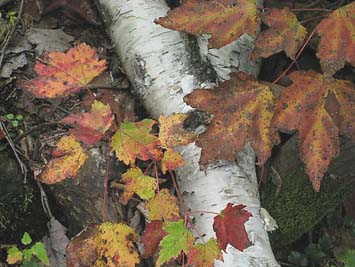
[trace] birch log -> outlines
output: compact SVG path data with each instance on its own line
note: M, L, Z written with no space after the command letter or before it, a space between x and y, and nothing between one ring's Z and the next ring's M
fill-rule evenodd
M183 102L183 97L195 88L202 88L207 82L197 73L201 66L193 65L190 53L191 49L188 45L184 34L166 29L153 23L154 19L166 15L168 8L164 0L96 0L99 9L106 23L109 33L115 45L124 69L133 86L136 93L142 100L145 106L154 118L158 118L160 114L167 115L175 113L188 111L192 109ZM223 162L210 167L204 172L200 171L198 163L200 155L200 149L193 144L180 148L187 163L177 174L180 191L185 192L184 197L185 204L193 210L205 210L219 212L225 207L227 203L244 204L253 215L246 224L246 228L253 245L241 252L230 246L227 247L227 252L224 256L224 262L216 261L215 266L220 267L252 267L273 267L279 266L275 259L259 212L260 208L255 170L255 156L249 145L238 156L239 164ZM206 214L196 217L196 228L208 238L214 236L212 227L213 215Z

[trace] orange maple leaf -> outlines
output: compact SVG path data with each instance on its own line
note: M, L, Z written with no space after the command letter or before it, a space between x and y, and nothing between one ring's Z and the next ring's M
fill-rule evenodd
M94 144L100 140L104 134L111 126L114 119L110 106L106 105L101 102L95 100L92 105L90 111L85 113L69 115L62 120L62 122L73 125L76 127L68 131L75 136L79 140L88 145Z
M77 142L74 136L70 135L71 136L65 136L60 139L55 150L52 153L54 158L47 164L39 177L39 181L43 183L50 184L58 183L67 178L72 178L76 177L77 173L88 157L78 141Z
M178 219L180 217L179 212L179 208L177 204L177 200L176 197L171 194L170 193L167 189L162 189L156 194L154 198L150 199L146 204L146 206L145 206L148 211L148 219L152 221L153 220L170 220L170 221Z
M263 22L269 26L270 28L266 30L259 34L256 40L256 45L252 57L257 57L261 56L265 58L278 52L285 51L286 55L292 59L294 59L297 52L301 46L307 34L306 30L298 21L296 15L287 8L281 9L272 8L264 13L262 17Z
M161 161L161 165L162 173L164 174L169 170L175 170L185 164L184 160L181 154L177 152L172 149L167 149L164 153L164 155Z
M84 43L82 43L64 53L60 52L53 52L46 54L44 58L35 64L35 70L39 77L22 83L23 87L39 98L51 98L67 96L78 91L87 85L106 68L106 60L99 60L96 51Z
M252 36L255 35L258 25L257 10L255 0L213 0L209 1L193 0L183 1L182 6L169 11L166 17L159 18L155 22L167 28L180 31L184 31L193 34L198 34L209 33L213 36L209 40L208 48L219 48L239 38L242 34L247 33Z
M246 143L250 142L258 158L258 163L263 164L271 154L271 147L279 142L279 138L276 129L270 126L273 115L275 98L269 87L258 82L253 77L241 72L231 74L231 79L222 83L217 89L211 90L199 89L195 90L184 98L185 102L195 108L200 109L214 115L209 129L198 137L196 144L202 148L200 163L205 166L218 160L227 160L234 161L236 156L237 152L241 151Z
M179 114L174 114L167 117L161 115L159 118L160 129L159 134L159 139L163 148L173 147L186 145L193 142L195 138L195 134L194 133L183 128L183 122L188 116L187 114L183 114L177 113Z
M283 90L282 94L277 104L274 121L276 127L289 131L298 130L300 153L302 161L306 164L306 170L315 190L319 192L321 182L330 162L339 152L339 145L338 136L339 130L355 139L355 96L354 85L349 81L339 80L311 71L298 71L289 74L293 84Z
M154 135L150 134L152 127L156 122L149 119L145 119L139 122L125 122L120 125L120 129L116 132L112 138L111 145L113 151L115 151L117 158L122 161L127 165L131 164L134 165L136 158L143 160L147 160L152 159L157 161L161 159L162 153L159 147L159 140Z
M320 60L321 65L324 72L330 75L332 75L344 66L345 62L347 62L355 66L355 1L332 12L327 18L323 19L317 27L317 31L321 38L319 43L317 56Z

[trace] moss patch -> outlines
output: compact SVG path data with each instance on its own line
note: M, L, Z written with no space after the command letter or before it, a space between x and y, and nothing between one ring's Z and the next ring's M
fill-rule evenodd
M298 170L283 178L281 190L276 196L276 187L269 182L260 189L261 202L263 207L268 210L271 215L278 223L279 229L270 234L271 244L276 248L287 245L295 241L305 233L311 230L315 225L321 221L324 216L337 207L347 193L351 190L354 183L354 179L333 179L329 177L325 177L322 184L321 189L319 193L314 192L313 189L303 168L299 168Z

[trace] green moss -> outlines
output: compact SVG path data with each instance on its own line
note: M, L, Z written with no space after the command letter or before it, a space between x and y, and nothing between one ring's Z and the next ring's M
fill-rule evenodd
M319 193L314 191L303 168L299 168L298 170L286 177L283 177L282 188L277 196L275 186L270 183L268 183L260 189L262 206L270 212L271 216L278 222L279 229L271 233L270 237L273 247L277 248L292 243L304 234L312 229L315 225L321 221L324 216L337 207L344 197L351 189L355 181L348 179L340 179L336 180L329 177L325 177Z

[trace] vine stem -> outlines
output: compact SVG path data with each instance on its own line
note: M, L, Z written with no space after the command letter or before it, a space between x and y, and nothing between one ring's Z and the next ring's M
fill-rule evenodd
M176 181L175 176L172 172L173 171L169 170L169 173L172 179L174 187L177 193L179 201L181 205L184 212L184 215L185 225L187 221L188 222L193 230L197 233L198 237L200 237L204 244L205 243L206 243L202 235L199 231L195 226L192 221L190 217L190 213L191 212L187 211L186 206L182 197Z
M157 189L158 194L160 190L159 184L159 180L157 166L156 162L154 162L154 167L156 180L157 188Z
M272 84L276 84L281 78L283 78L286 73L292 68L294 64L296 64L298 58L299 58L303 51L306 46L315 33L317 29L317 26L316 26L311 33L301 48L297 54L295 58L292 62L279 76L279 77L275 79L272 83Z

